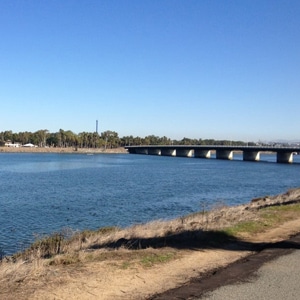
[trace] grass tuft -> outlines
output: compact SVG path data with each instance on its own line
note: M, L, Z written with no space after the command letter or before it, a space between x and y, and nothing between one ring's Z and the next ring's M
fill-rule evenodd
M140 262L144 267L151 267L156 264L167 263L167 262L172 260L175 256L175 253L171 252L167 252L169 253L158 254L160 253L153 253L142 258Z
M62 249L62 244L64 240L63 234L59 233L53 233L55 234L38 239L31 245L29 249L25 250L25 255L31 253L29 254L34 254L40 258L51 258L52 256L60 254Z
M78 263L80 262L80 259L78 253L74 253L72 254L57 256L54 257L54 258L49 261L49 265L68 265Z

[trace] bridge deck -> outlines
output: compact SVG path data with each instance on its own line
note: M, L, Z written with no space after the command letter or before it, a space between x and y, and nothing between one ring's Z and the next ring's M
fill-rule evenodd
M282 163L293 163L293 155L300 153L300 147L283 147L261 146L232 146L210 145L143 145L139 146L125 146L129 153L136 154L171 156L180 156L189 157L193 156L192 152L194 153L194 157L201 158L210 158L210 151L216 151L216 159L232 159L234 151L243 151L243 160L252 161L258 161L260 157L260 152L275 152L277 155L277 162Z

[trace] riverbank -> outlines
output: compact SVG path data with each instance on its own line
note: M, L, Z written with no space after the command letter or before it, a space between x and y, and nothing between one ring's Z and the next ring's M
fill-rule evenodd
M254 253L267 243L273 243L287 239L291 236L300 232L300 189L295 189L281 195L254 199L248 204L232 207L218 207L209 212L201 212L167 222L157 221L124 229L112 228L103 228L96 232L83 232L65 241L52 239L37 243L28 252L8 258L3 258L0 267L0 298L7 299L149 299L155 294L186 284L192 280ZM51 244L56 246L51 250Z
M67 147L63 148L55 147L0 147L0 153L96 153L129 153L126 149L122 147L109 149L101 148L79 148Z

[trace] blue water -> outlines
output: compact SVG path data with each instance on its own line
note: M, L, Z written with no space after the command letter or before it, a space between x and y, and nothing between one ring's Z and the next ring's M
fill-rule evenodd
M300 156L294 156L294 164L276 164L274 155L261 155L261 162L243 162L240 155L234 155L234 161L207 159L185 158L119 154L97 154L93 155L77 154L42 154L0 153L0 252L10 254L23 249L31 243L36 237L69 228L73 230L94 229L105 226L118 226L122 227L157 219L169 219L188 214L220 203L233 205L245 203L256 197L281 193L288 189L300 186Z

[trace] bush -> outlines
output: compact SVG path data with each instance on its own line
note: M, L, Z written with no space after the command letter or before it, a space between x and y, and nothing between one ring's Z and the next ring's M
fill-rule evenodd
M39 252L39 256L45 258L49 258L55 255L60 254L62 249L61 250L62 243L64 239L63 235L60 233L55 233L51 235L38 240L31 245L30 250Z

